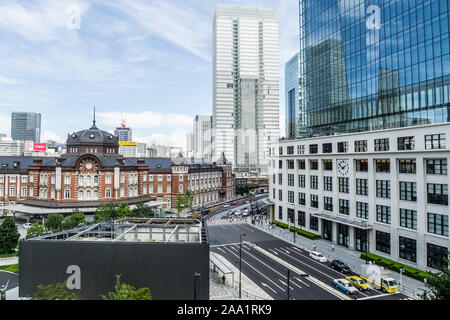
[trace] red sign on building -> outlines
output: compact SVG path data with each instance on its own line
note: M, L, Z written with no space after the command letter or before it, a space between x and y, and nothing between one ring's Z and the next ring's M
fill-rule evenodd
M46 143L34 143L33 148L34 151L45 151L47 150L47 146Z

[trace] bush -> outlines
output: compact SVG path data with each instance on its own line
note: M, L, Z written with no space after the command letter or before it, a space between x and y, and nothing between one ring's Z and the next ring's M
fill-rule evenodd
M11 217L7 217L0 226L0 254L7 254L15 252L16 247L17 247L20 236L14 221Z
M371 253L361 253L361 259L367 259L374 262L378 265L385 267L390 270L400 273L400 269L404 268L404 275L415 279L423 282L424 278L427 278L427 280L431 280L431 274L427 272L390 260L376 255Z
M300 235L310 239L313 240L320 239L320 236L309 232L301 229L295 228L292 225L289 229L292 231L293 231ZM284 229L288 229L288 225L277 221L274 223L279 227L283 228Z

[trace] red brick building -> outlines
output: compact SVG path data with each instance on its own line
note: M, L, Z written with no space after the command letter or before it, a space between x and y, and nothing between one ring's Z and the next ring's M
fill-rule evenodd
M127 202L131 204L159 201L162 207L176 208L177 194L190 190L195 194L194 206L232 199L235 195L231 164L223 156L216 162L211 163L179 157L173 160L169 158L125 158L119 154L118 137L97 128L94 121L92 128L67 135L67 153L56 158L16 157L0 157L0 207L18 204L27 206L60 208L95 207L102 203L115 202Z

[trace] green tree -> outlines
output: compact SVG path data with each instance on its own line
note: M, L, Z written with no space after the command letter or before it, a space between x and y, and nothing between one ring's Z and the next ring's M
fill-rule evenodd
M121 275L116 275L115 290L114 292L109 292L107 296L101 295L103 300L152 300L150 289L145 287L143 288L137 289L133 286L125 283L121 283L120 279Z
M133 215L136 217L148 217L150 214L150 208L144 203L138 203L133 211Z
M36 222L34 223L33 223L27 231L26 238L31 238L39 236L45 233L45 229L40 223Z
M177 196L177 211L180 212L182 211L186 204L186 200L184 195L180 193Z
M0 254L10 253L14 252L17 246L20 235L14 221L11 217L7 217L0 226Z
M422 299L427 300L450 300L450 270L448 266L449 261L448 256L449 253L447 251L447 257L444 258L445 264L436 268L438 270L439 270L436 274L432 274L428 282L428 288L421 296Z
M71 293L68 289L66 283L56 283L58 284L45 286L43 285L38 285L35 294L32 296L32 300L72 300L77 298L75 293Z
M246 184L243 189L244 194L249 194L251 190L249 185L247 184Z
M46 229L47 229L53 232L59 231L63 229L64 229L64 227L63 222L64 218L62 215L58 214L49 214L44 224Z
M190 209L192 209L194 201L194 196L191 190L188 189L184 197L185 203L188 207Z
M121 202L117 209L117 216L120 217L120 218L133 216L133 212L130 208L128 204L125 202L122 203Z
M74 210L73 214L67 217L66 218L63 223L64 229L69 229L73 228L78 227L81 223L86 224L85 217L84 213L76 210Z
M94 215L94 221L97 222L106 221L111 220L117 218L117 207L115 204L111 203L107 203L99 206L97 208Z

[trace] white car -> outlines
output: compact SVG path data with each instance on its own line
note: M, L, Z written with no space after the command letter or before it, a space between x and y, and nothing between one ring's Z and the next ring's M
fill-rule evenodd
M326 256L325 258L321 253L320 253L316 251L311 251L309 255L309 257L310 257L315 260L323 263L327 262Z
M238 216L242 215L242 211L238 210L234 212L235 217L236 216Z
M31 227L31 223L26 223L24 224L23 225L24 230L25 229L29 229Z
M231 206L229 204L225 204L224 206L223 204L223 208L226 208Z
M358 289L351 284L350 281L349 281L345 279L337 279L333 280L333 285L348 294L350 294L354 295L358 293Z

